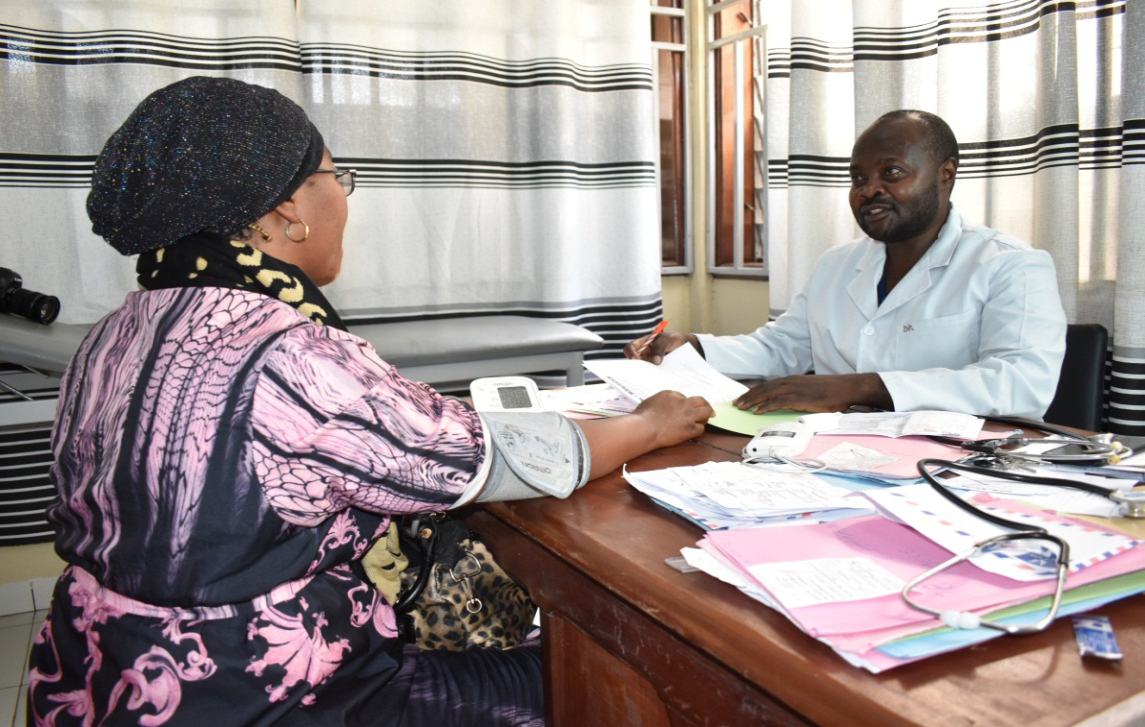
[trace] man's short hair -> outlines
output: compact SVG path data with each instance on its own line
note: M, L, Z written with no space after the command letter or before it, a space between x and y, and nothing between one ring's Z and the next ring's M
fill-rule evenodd
M884 113L875 123L881 122L885 120L896 120L910 118L918 121L926 127L927 133L926 149L936 164L942 164L948 159L953 158L959 161L959 150L957 141L950 127L941 117L929 112L911 109L900 109Z

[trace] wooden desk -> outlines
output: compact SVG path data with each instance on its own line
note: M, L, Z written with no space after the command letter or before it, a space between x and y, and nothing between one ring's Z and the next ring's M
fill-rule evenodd
M528 588L542 611L549 727L800 724L851 725L1070 725L1094 718L1093 724L1129 724L1145 715L1145 608L1140 595L1099 609L1112 620L1125 660L1116 664L1080 660L1068 619L1060 620L1046 632L1028 637L1007 637L875 675L853 667L773 611L704 573L680 574L663 562L702 537L701 529L651 503L647 497L630 487L617 472L592 482L566 500L538 499L492 505L470 516L469 525L488 543L504 567ZM649 454L630 463L630 470L645 470L717 460L735 460L745 438L711 432L698 440Z

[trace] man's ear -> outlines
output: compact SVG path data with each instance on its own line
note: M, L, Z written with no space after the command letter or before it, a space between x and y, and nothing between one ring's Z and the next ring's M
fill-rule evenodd
M958 161L955 157L950 157L939 167L938 177L943 188L949 191L953 186L956 178L958 166Z

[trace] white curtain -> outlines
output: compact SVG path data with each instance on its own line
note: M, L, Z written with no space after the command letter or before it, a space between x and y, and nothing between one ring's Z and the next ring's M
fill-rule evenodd
M1113 343L1107 414L1109 431L1145 435L1145 205L1140 194L1145 188L1145 4L1138 0L1083 2L957 0L774 0L767 4L768 112L770 303L773 315L783 310L805 281L815 260L827 247L860 236L846 201L848 163L852 139L882 113L899 107L934 111L949 123L961 143L962 160L952 200L963 216L1023 239L1054 255L1063 302L1070 322L1097 322L1111 330Z
M92 162L108 136L148 92L189 75L223 75L276 88L302 104L322 132L338 166L359 168L359 188L351 199L342 276L326 291L348 322L502 313L547 317L586 325L611 343L601 355L616 355L623 343L643 333L660 315L659 241L647 0L504 0L411 2L388 0L7 0L0 6L0 218L0 265L21 272L26 287L62 298L61 322L92 322L121 302L125 291L135 289L133 262L119 256L91 233L84 206Z

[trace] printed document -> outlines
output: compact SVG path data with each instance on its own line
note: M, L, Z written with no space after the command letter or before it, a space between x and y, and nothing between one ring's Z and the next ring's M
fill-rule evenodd
M559 389L540 390L540 397L547 411L557 411L571 418L596 418L609 417L632 413L638 403L606 383L584 385Z
M872 501L883 515L911 527L931 541L952 553L959 553L986 539L1012 531L964 511L948 501L927 485L905 485L884 489L863 491L861 495ZM1083 521L1064 517L1015 504L1015 509L1006 509L1006 502L981 495L973 501L977 507L1012 521L1028 525L1031 530L1040 528L1067 541L1070 548L1070 572L1074 573L1136 546L1137 540ZM1052 578L1056 575L1056 557L1054 549L1036 541L1018 541L981 553L970 559L971 563L986 571L1021 581L1028 581Z
M821 604L864 600L899 593L906 582L872 559L861 557L823 558L751 565L746 568L786 609L797 608Z
M1041 508L1064 513L1104 517L1120 517L1120 505L1108 497L1066 486L1021 482L991 476L983 472L973 473L961 473L943 480L943 484L948 487L989 493L996 496L1030 502ZM1111 491L1115 490L1126 491L1132 489L1138 480L1119 477L1105 477L1095 474L1088 474L1081 468L1042 466L1030 463L1027 474L1048 478L1067 478L1071 481L1095 485Z
M813 427L817 434L877 435L890 437L934 435L974 440L979 436L984 420L971 415L938 411L914 411L910 412L835 413L822 413L805 415L799 420Z
M832 510L841 510L856 514L869 506L866 501L848 497L850 491L829 484L807 472L786 470L776 467L759 467L737 462L710 462L699 465L638 472L624 471L624 478L636 489L710 529L761 525L771 519Z
M583 366L622 392L640 402L661 391L674 390L689 396L702 396L713 406L733 400L748 390L748 387L720 373L713 367L690 345L683 345L666 355L661 364L657 365L643 360L625 359L612 359L585 361Z

